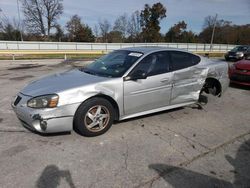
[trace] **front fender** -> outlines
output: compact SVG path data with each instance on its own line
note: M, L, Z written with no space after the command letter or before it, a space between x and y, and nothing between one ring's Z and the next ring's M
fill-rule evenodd
M110 81L109 81L82 87L69 90L59 93L59 106L61 105L78 104L78 106L90 98L97 96L104 95L109 97L113 99L117 104L120 113L123 114L123 80L121 79L114 79Z

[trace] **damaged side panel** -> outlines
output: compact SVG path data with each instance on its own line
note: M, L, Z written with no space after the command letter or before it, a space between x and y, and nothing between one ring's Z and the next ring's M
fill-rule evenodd
M195 66L176 71L173 76L173 85L171 97L171 104L185 103L186 102L197 101L199 97L200 92L206 80L208 73L209 68L205 67L200 67Z
M88 99L92 97L100 95L104 95L109 97L116 101L117 104L121 113L123 112L123 88L122 79L112 79L112 81L107 81L98 83L98 84L76 88L72 89L73 90L64 91L62 95L61 96L59 92L60 100L59 106L61 106L71 104L76 104L77 108L72 112L76 113L75 112L80 105L82 103Z

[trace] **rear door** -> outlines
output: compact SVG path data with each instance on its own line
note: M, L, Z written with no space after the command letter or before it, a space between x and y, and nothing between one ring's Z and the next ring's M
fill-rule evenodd
M133 69L129 75L131 75L135 72L139 70L147 73L148 77L145 79L132 80L124 81L124 110L126 115L132 114L154 109L168 105L169 105L171 93L172 83L172 74L170 71L170 61L168 52L164 51L153 53L147 56Z
M197 101L199 97L200 91L204 83L204 78L206 77L207 73L207 69L202 68L198 66L199 62L201 61L200 57L187 52L177 51L169 51L170 55L173 73L173 87L171 97L171 102L170 102L172 105L177 104L195 101Z

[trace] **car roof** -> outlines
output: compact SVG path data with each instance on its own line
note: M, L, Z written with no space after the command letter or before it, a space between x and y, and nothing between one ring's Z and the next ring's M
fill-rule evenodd
M119 50L126 50L140 52L144 54L150 53L153 52L161 51L166 50L166 51L173 50L179 51L188 52L188 51L182 49L172 48L167 47L155 46L137 46L139 47L134 47L122 48Z
M239 45L236 47L248 47L249 49L250 45Z

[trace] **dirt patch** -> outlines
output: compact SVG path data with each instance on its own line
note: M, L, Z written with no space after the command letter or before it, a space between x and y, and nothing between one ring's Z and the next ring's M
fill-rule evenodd
M37 68L45 66L46 65L38 65L30 64L27 64L23 65L16 67L9 68L8 70L13 70L28 69Z
M3 118L0 118L0 124L3 120Z
M19 80L20 81L25 79L35 77L31 75L27 75L25 76L17 77L9 78L9 80Z
M10 74L6 73L5 74L1 74L0 76L6 76Z
M24 145L17 145L19 146L15 146L8 149L4 151L2 151L1 156L4 157L11 157L17 155L17 154L22 152L28 149L28 147Z

